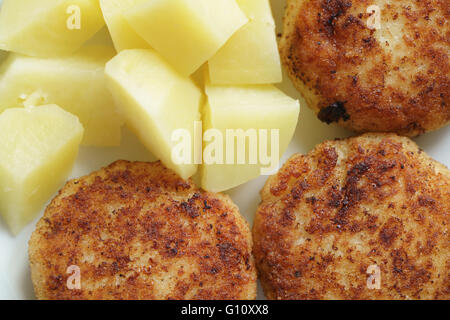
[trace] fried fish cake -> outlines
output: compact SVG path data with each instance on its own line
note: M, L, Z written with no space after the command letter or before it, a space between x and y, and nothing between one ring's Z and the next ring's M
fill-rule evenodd
M247 223L241 216L237 207L227 195L199 191L191 181L185 181L158 162L150 163L119 161L99 171L82 178L68 182L46 209L29 242L29 255L32 279L37 298L42 299L254 299L256 295L256 271L251 253L252 246L250 230ZM78 288L76 279L78 269L80 282Z
M388 1L384 0L368 1L334 0L288 0L280 49L283 63L290 77L311 108L317 113L320 120L327 123L337 123L347 128L360 132L394 132L404 135L413 136L442 127L450 122L449 96L450 92L450 65L449 61L450 43L450 2L446 0L413 1L409 0Z
M450 219L450 172L446 167L431 159L409 139L392 134L366 134L362 136L344 140L323 142L307 155L294 155L275 176L270 177L261 193L262 201L257 211L253 229L254 255L266 297L273 299L450 299L450 238L448 230Z

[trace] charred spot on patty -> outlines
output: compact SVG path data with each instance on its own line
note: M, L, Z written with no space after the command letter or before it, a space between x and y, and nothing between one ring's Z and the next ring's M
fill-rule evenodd
M343 16L352 5L352 2L347 0L324 0L321 5L324 11L325 15L325 19L324 24L325 28L330 35L334 33L335 22L339 17Z
M347 112L343 102L338 101L326 107L321 109L318 115L318 118L323 122L330 124L334 122L337 122L341 120L347 121L350 119L350 115Z

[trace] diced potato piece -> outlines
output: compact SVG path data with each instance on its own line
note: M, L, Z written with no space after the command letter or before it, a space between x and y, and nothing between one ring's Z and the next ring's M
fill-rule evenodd
M48 57L72 53L79 49L83 43L95 34L105 23L100 9L99 0L19 0L4 0L0 14L0 48L6 50L33 56Z
M22 107L25 99L36 91L42 92L44 96L40 104L53 103L78 116L85 129L83 144L101 146L114 146L120 144L122 120L117 112L111 95L106 86L104 72L104 64L115 55L113 47L101 46L89 46L83 48L75 54L67 57L55 58L36 58L11 53L0 69L0 112L11 107Z
M173 161L172 156L172 150L178 143L172 140L172 133L178 129L185 129L194 137L194 122L200 119L200 110L201 92L195 85L191 79L182 77L174 69L153 50L136 49L132 50L124 50L107 64L106 71L109 86L117 105L123 114L127 123L140 139L146 147L168 167L185 179L191 176L196 172L197 168L193 161L186 164L180 164ZM190 152L193 154L193 147Z
M240 29L226 44L209 62L210 77L212 82L218 84L261 84L278 83L282 81L282 76L280 59L274 29L270 24L252 21Z
M299 102L289 97L272 85L246 86L235 87L229 86L215 86L207 85L208 103L203 113L204 139L204 156L201 168L201 184L202 188L209 191L218 192L230 189L261 175L263 169L267 170L263 174L272 174L278 167L279 159L285 151L295 131L299 113ZM211 129L215 129L221 132L223 147L223 156L215 159L216 151L212 152L216 145L218 137L211 138L207 137ZM242 139L237 138L232 135L227 136L227 130L234 130L233 134L238 134L238 129L242 129L241 135ZM245 154L238 149L239 141L245 142ZM239 154L245 156L244 163L239 164ZM226 149L234 150L234 158ZM230 157L231 163L227 164L227 157ZM265 130L265 136L259 129ZM234 140L234 147L229 143Z
M268 0L239 0L238 3L250 19L250 22L236 32L209 62L209 66L211 82L215 84L260 84L277 83L282 81L282 76L281 65L275 31L275 25Z
M128 21L138 34L143 38L181 73L186 76L191 74L214 55L237 30L247 22L245 15L240 9L235 0L150 0L133 7L125 15Z
M55 105L49 105L33 108L19 108L9 109L0 114L0 212L13 234L17 234L27 223L31 222L51 196L58 190L66 179L70 172L78 152L79 145L83 135L83 128L77 117L67 112Z
M147 42L138 35L131 27L123 14L125 12L137 4L147 0L100 0L101 8L107 25L114 43L115 48L119 52L126 49L145 48L150 48Z

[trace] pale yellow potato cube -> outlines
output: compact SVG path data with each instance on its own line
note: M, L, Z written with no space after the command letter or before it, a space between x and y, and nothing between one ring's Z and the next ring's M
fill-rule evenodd
M43 96L39 104L53 103L78 116L85 129L85 133L83 141L83 145L108 146L115 146L120 144L122 119L116 110L112 97L106 86L104 71L105 63L115 55L115 51L112 47L104 46L88 46L83 48L75 54L67 57L51 58L37 58L11 53L0 68L0 112L10 107L22 107L24 100L37 91L41 92Z
M98 0L18 0L4 0L0 13L0 49L16 52L32 56L47 57L70 54L79 49L85 41L92 37L105 24Z
M129 23L140 36L144 39L184 76L190 75L215 54L235 32L247 22L245 15L240 9L235 0L148 0L131 8L125 15Z
M124 16L124 12L130 9L137 4L147 0L100 0L101 7L105 20L114 43L115 48L119 52L126 49L145 48L150 48L147 42L134 31Z
M209 61L210 78L212 83L217 84L263 84L278 83L282 81L282 72L280 58L275 31L275 24L272 15L269 0L238 0L239 4L250 20L246 25L236 32L218 52Z
M298 101L291 98L272 85L234 86L213 86L207 84L206 90L208 98L208 102L203 113L204 139L203 163L200 169L201 173L201 187L206 190L216 192L227 190L240 185L263 174L273 174L278 168L280 158L285 151L294 134L298 119L300 106ZM217 156L220 152L223 156ZM241 145L245 147L237 147Z
M78 152L79 145L83 135L83 128L77 117L67 112L55 105L48 105L32 108L17 108L9 109L0 114L0 213L13 234L17 234L27 223L31 222L50 198L62 185L69 175Z
M107 64L106 71L109 87L115 99L116 103L123 115L128 126L133 130L150 152L162 161L165 166L173 170L185 180L194 174L198 170L193 158L185 163L180 163L173 160L172 152L177 143L173 139L173 133L177 130L186 130L193 139L194 135L194 122L200 120L200 105L202 94L191 79L183 77L178 73L163 59L154 50L135 49L131 50L124 50ZM193 156L193 143L188 148Z

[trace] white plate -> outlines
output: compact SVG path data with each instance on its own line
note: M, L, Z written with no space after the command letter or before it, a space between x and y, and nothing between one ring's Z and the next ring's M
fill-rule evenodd
M27 251L27 243L38 219L36 221L28 226L15 238L10 235L2 221L0 221L0 299L35 299L30 278ZM150 161L154 159L131 133L125 129L122 146L118 148L92 148L82 147L71 177L82 176L109 164L118 159ZM319 121L313 113L306 106L301 99L302 105L301 113L296 133L287 151L283 157L281 164L294 153L307 153L317 144L327 139L343 138L354 134L334 125L327 125ZM259 192L268 177L260 177L239 187L227 192L237 204L245 218L252 224L255 211L260 200ZM450 167L450 125L438 131L423 135L415 140L427 153L435 159ZM285 0L272 0L272 5L278 29L281 29L281 18L284 10ZM300 99L299 95L285 75L285 82L279 86L284 91L290 95ZM258 298L264 299L263 295L259 292Z

